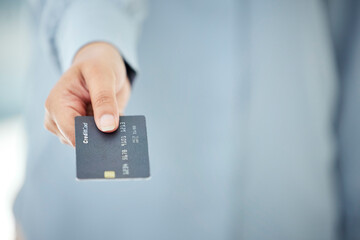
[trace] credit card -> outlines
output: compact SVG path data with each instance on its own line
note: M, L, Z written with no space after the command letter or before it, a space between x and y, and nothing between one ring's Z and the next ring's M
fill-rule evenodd
M97 129L93 116L80 116L75 118L76 155L76 170L78 179L126 179L149 178L150 174L148 147L145 116L120 116L119 127L114 133L104 133Z

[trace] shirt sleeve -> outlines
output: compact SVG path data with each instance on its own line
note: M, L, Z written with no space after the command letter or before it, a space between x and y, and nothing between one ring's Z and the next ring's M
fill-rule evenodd
M136 71L138 71L138 64L136 51L136 47L140 31L141 24L146 12L146 3L142 0L92 0L58 1L50 1L44 8L44 13L41 20L41 30L44 36L49 52L53 57L57 66L61 72L66 71L70 66L74 57L78 50L88 43L101 41L110 43L118 49L124 60L130 81L132 81Z

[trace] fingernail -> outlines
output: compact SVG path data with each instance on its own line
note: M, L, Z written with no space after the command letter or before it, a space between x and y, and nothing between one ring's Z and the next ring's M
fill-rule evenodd
M105 131L110 131L115 129L115 120L113 116L114 115L106 114L104 115L100 118L100 127L102 131L107 132Z

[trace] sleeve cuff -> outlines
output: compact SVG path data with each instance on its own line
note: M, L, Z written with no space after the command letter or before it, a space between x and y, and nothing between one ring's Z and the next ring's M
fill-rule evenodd
M134 79L135 73L138 69L138 65L136 55L136 38L137 40L136 24L121 7L111 1L91 0L81 0L70 3L59 23L57 32L55 38L55 43L57 47L59 60L62 71L66 71L71 65L74 57L78 50L89 43L98 41L107 42L115 46L119 51L125 62L127 72L130 82Z

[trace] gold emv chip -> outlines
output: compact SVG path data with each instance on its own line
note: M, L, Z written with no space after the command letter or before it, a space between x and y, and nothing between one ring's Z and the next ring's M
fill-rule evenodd
M116 176L115 171L104 171L104 178L115 178Z

